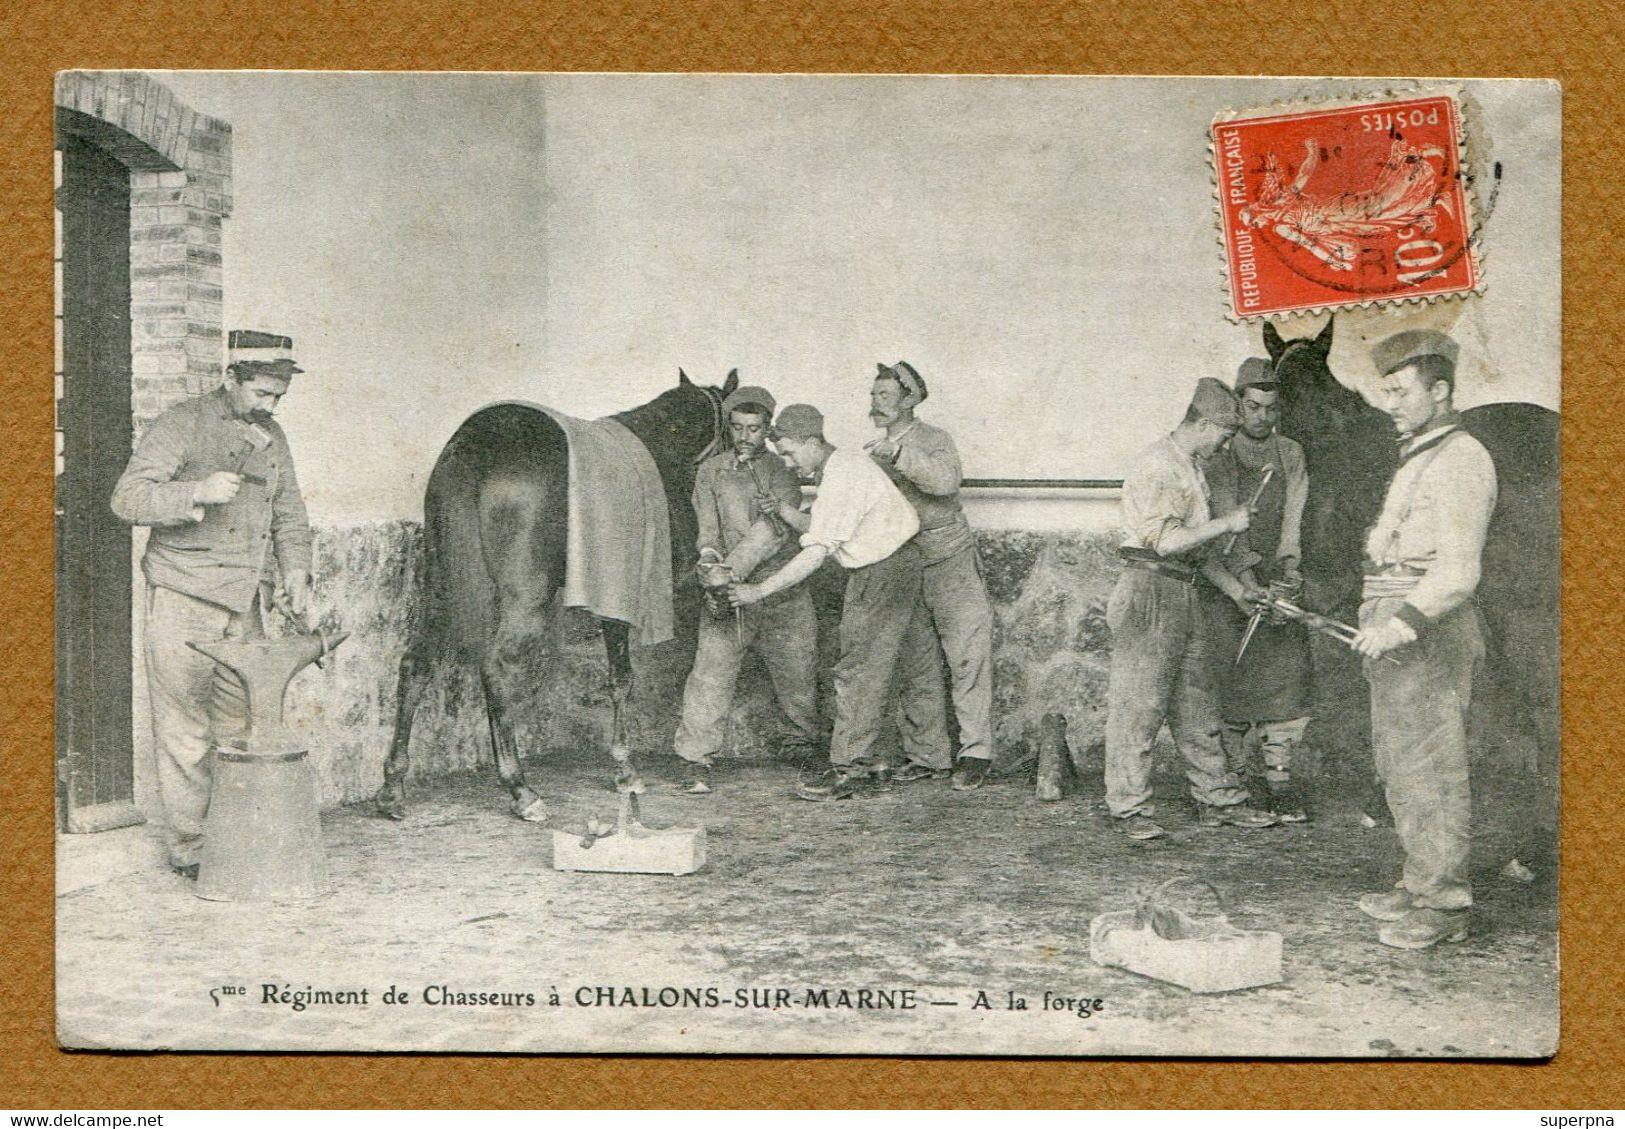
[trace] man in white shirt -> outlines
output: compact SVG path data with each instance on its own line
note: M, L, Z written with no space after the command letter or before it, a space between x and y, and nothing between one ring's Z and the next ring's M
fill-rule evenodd
M731 586L730 597L734 606L748 606L805 580L829 557L848 571L840 632L841 654L834 670L835 713L828 769L815 779L801 781L796 794L814 802L850 796L859 778L871 771L873 747L882 724L898 658L906 643L929 635L931 628L921 603L922 559L913 539L920 528L916 510L866 453L839 451L823 437L823 417L814 407L798 404L781 410L772 435L780 453L820 486L809 515L784 502L775 513L801 533L801 551L765 580ZM906 719L903 736L906 755L922 751L908 748L910 731L929 732L945 724L942 718Z
M1359 909L1383 923L1377 938L1385 945L1413 950L1467 937L1473 896L1468 876L1471 808L1466 723L1475 665L1485 653L1474 597L1480 579L1482 553L1497 498L1496 467L1482 444L1462 428L1452 403L1458 345L1442 332L1407 329L1382 341L1371 351L1380 379L1381 403L1400 433L1400 459L1377 521L1368 534L1360 629L1355 639L1371 689L1373 754L1405 856L1401 877L1393 890L1361 896Z

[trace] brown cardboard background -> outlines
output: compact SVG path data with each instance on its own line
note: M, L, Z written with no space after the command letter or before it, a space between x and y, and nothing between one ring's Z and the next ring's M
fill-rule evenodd
M1612 772L1624 703L1611 631L1620 583L1604 547L1613 529L1625 457L1608 388L1623 341L1609 297L1620 287L1622 100L1615 53L1625 21L1611 0L1566 4L1259 2L1230 6L1125 0L1109 5L951 0L683 3L658 0L532 5L396 0L343 4L150 0L140 5L8 0L0 27L0 215L9 238L0 259L0 379L7 394L0 435L9 496L0 530L0 803L4 803L0 890L0 1105L32 1109L266 1107L751 1106L1302 1106L1602 1108L1625 1105L1621 897L1625 895ZM52 863L51 184L52 74L64 67L1327 74L1556 77L1565 87L1564 357L1566 641L1562 1051L1547 1065L1432 1063L1259 1063L826 1059L717 1059L63 1054L54 1047Z

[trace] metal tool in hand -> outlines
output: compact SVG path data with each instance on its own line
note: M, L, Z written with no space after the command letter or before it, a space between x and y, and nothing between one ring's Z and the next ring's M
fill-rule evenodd
M1257 506L1274 473L1273 463L1265 463L1262 468L1261 477L1251 496L1247 506L1249 512ZM1224 555L1228 556L1233 550L1240 535L1240 530L1230 534L1224 546Z
M1311 630L1352 647L1358 635L1358 629L1341 621L1309 611L1280 596L1268 595L1260 599L1236 657L1237 664L1245 652L1262 617L1271 613L1283 619L1301 623ZM1391 655L1384 654L1383 659L1397 664L1399 660Z

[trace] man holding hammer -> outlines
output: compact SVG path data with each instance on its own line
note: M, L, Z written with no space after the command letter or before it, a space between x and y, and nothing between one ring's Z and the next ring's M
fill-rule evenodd
M1276 430L1279 419L1278 391L1270 361L1250 357L1241 366L1235 384L1241 418L1240 429L1231 442L1210 457L1204 467L1216 512L1226 512L1240 505L1250 506L1251 522L1246 532L1221 541L1223 571L1212 574L1218 581L1201 585L1214 687L1222 722L1221 737L1229 769L1244 781L1254 777L1249 764L1249 738L1258 735L1268 804L1284 824L1308 819L1300 781L1293 778L1293 756L1304 735L1311 703L1311 659L1307 629L1301 623L1261 616L1246 597L1261 587L1285 599L1295 599L1302 586L1300 528L1309 486L1302 447Z
M186 646L191 641L264 637L261 615L279 571L285 595L284 609L298 620L306 614L311 592L311 534L287 439L271 416L298 369L289 337L253 331L233 331L228 338L228 378L213 392L181 402L162 414L144 433L112 495L111 508L127 523L152 527L141 566L146 580L144 643L160 798L166 816L169 862L177 874L195 879L212 784L209 746L247 732L247 695L238 677Z
M1150 818L1154 811L1151 775L1153 745L1165 720L1186 763L1186 774L1201 825L1255 828L1276 824L1276 816L1247 806L1248 793L1228 768L1219 738L1220 720L1212 692L1205 631L1195 585L1199 570L1236 599L1247 595L1241 580L1228 575L1209 547L1219 539L1247 530L1251 517L1245 506L1211 515L1209 488L1199 461L1209 457L1230 441L1242 423L1235 394L1216 378L1201 378L1184 418L1173 431L1140 452L1133 462L1122 488L1122 570L1106 608L1112 641L1106 734L1106 801L1117 828L1132 840L1161 838L1166 831Z

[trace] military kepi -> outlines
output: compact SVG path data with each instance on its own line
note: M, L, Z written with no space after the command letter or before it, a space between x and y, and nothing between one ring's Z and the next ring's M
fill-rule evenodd
M1448 335L1433 329L1410 329L1393 335L1378 343L1372 350L1373 361L1379 374L1385 376L1414 361L1424 357L1439 357L1448 362L1453 370L1459 353L1459 346Z
M737 388L723 401L723 410L725 415L740 405L753 403L764 407L767 411L770 419L776 407L776 400L766 389L759 386L746 385Z
M911 401L910 406L916 406L924 401L929 394L925 381L908 362L901 360L890 366L879 362L877 378L893 379L897 382Z
M1241 418L1235 394L1220 380L1210 377L1202 377L1198 382L1189 409L1202 418L1221 427L1240 428Z
M1272 391L1278 388L1273 366L1268 359L1257 357L1249 357L1240 365L1234 384L1234 390L1238 396L1251 386L1266 391Z
M288 375L305 371L296 365L293 355L291 337L252 330L232 330L227 339L228 367L244 365Z
M824 420L822 415L815 407L805 404L792 404L787 406L780 412L774 428L774 436L796 439L803 439L823 434Z

